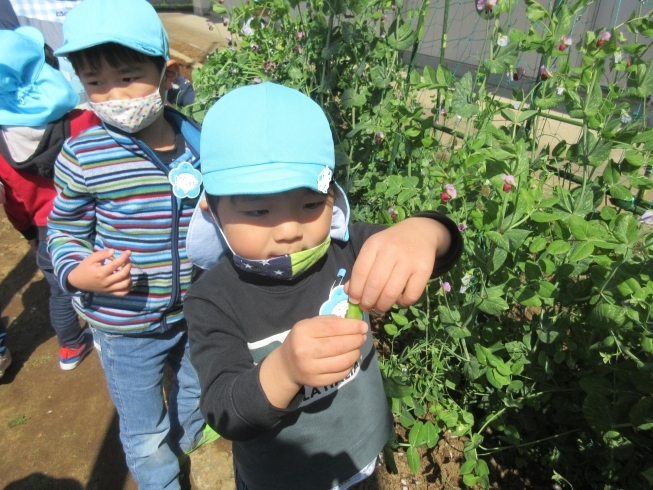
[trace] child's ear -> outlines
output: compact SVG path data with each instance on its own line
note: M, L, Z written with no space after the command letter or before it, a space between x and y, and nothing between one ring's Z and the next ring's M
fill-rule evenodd
M200 206L201 211L208 213L209 211L209 207L208 203L206 199L202 199L199 203L199 208Z
M175 60L170 60L166 62L166 66L164 80L166 90L171 90L180 72L178 62Z

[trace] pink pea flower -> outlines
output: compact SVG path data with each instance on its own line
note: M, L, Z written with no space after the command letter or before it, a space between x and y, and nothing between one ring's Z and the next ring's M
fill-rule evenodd
M515 179L513 175L502 174L502 176L501 177L504 182L509 184L512 185L516 185Z
M646 210L639 219L640 223L648 224L649 225L653 225L653 210Z
M611 33L608 31L603 31L598 36L596 45L599 49L604 43L604 42L609 41L611 38Z
M457 225L460 232L464 232L467 228L467 226L465 223L461 223Z
M510 175L502 174L502 180L504 181L503 190L503 191L507 193L511 191L512 186L515 186L515 180L513 175Z
M525 69L522 67L517 67L514 72L513 71L512 77L514 81L517 81L522 78L525 72Z
M251 46L252 50L256 53L258 53L260 49L260 46L256 44L252 44Z
M542 65L540 68L540 72L541 78L544 82L545 81L551 77L552 77L552 73L549 71L545 65Z
M477 5L477 9L480 10L484 10L486 14L487 13L491 13L493 8L496 4L498 0L478 0Z
M228 26L229 22L229 18L225 16L224 18L223 16L222 23L223 21L223 26Z
M296 38L299 40L301 40L304 36L305 35L303 31L301 31L297 33Z
M387 211L393 221L396 221L398 217L398 213L395 208L391 207L389 207Z
M207 27L210 29L208 30L213 30L214 23L211 21L207 19L206 21L207 25Z
M451 184L447 184L445 187L445 190L448 195L453 199L455 199L457 196L457 191L455 187Z
M443 191L440 195L441 200L446 204L450 199L451 198L448 193L444 192Z
M574 40L570 37L563 37L560 42L559 46L559 50L561 51L565 51L567 47L571 46Z
M301 54L303 51L303 46L299 45L297 47L298 54L299 53Z
M382 132L380 131L375 134L375 140L377 144L381 142L385 137L385 134Z
M441 289L442 287L443 292L447 293L451 291L451 286L449 282L444 282L440 281Z
M255 83L258 84L262 83L262 79L259 77L255 77L254 80Z

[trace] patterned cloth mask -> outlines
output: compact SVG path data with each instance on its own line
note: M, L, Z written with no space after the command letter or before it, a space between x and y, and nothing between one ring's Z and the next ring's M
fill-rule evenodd
M97 116L106 123L128 133L135 133L145 128L154 122L164 109L164 104L159 89L165 73L165 67L160 79L159 85L153 94L142 97L131 99L110 100L96 103L90 101L90 105Z
M290 280L295 278L307 270L326 254L332 238L328 236L322 243L317 246L310 249L265 260L254 260L244 258L234 253L233 256L233 261L236 266L243 270L261 275L278 279Z

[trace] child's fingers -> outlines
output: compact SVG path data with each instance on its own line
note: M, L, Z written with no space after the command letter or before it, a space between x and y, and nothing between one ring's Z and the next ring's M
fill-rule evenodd
M93 253L88 256L84 259L89 265L92 264L98 263L101 265L107 259L113 256L116 250L110 249L104 249Z
M124 281L122 280L131 279L131 271L132 265L129 261L128 263L108 275L105 280L105 285L111 285ZM112 269L107 269L110 271Z
M401 264L397 264L391 269L375 269L370 273L370 280L374 274L379 276L370 282L369 278L367 283L380 284L384 285L381 288L375 289L366 286L361 299L361 308L365 308L374 309L378 311L388 311L401 295L405 288L410 276L407 270L401 267Z
M368 329L367 323L361 320L349 319L340 318L334 315L325 315L297 323L303 328L306 328L309 335L314 338L328 338L360 334L365 334Z
M118 296L124 296L130 293L132 284L131 277L120 282L113 284L107 288L106 292Z
M367 286L368 278L376 260L376 250L369 247L365 247L369 244L369 239L363 246L353 266L351 277L345 288L351 302L356 304L360 303L364 291ZM368 285L373 287L376 285Z
M401 306L409 306L415 303L421 296L431 275L428 271L420 270L413 273L409 278L403 293L394 301Z
M130 250L123 251L118 257L112 260L107 262L104 267L109 270L114 271L118 269L128 263L130 258L131 252Z

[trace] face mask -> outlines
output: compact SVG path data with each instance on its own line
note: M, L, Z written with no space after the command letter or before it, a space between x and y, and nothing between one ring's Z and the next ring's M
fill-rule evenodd
M278 279L290 280L296 278L311 267L321 258L325 255L332 239L328 236L322 243L315 247L310 249L265 260L253 260L244 258L234 253L233 258L234 264L243 270L261 275Z
M159 89L165 73L165 67L160 79L159 85L153 94L133 99L111 100L95 103L90 101L90 105L97 116L106 123L128 133L135 133L145 128L154 122L164 109L164 104Z

